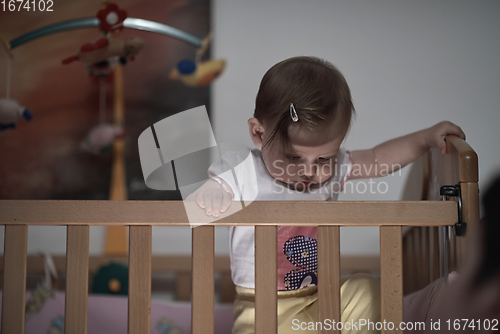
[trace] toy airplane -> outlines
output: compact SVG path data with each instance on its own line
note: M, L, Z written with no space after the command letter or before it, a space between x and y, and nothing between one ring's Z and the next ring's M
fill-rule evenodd
M6 99L2 98L0 101L0 132L4 131L3 130L16 127L16 124L19 119L23 118L29 121L32 119L32 115L29 110L19 105L17 101L10 99Z
M137 37L133 37L123 40L110 37L104 37L93 43L87 43L82 45L78 54L67 58L62 61L63 64L68 64L74 61L80 60L81 61L88 64L95 64L108 61L108 60L117 56L124 65L129 57L132 60L140 52L143 47L143 40Z
M186 59L179 62L175 68L170 73L169 77L173 80L179 80L185 85L193 87L201 87L209 85L211 82L221 74L225 67L226 61L222 59L202 61L200 60L207 49L213 34L209 33L203 40L200 47L196 52L195 60Z
M221 59L216 60L211 60L198 63L192 60L184 60L178 63L178 64L170 73L170 78L174 80L179 80L186 85L193 87L200 87L209 85L211 82L221 74L225 67L225 60Z

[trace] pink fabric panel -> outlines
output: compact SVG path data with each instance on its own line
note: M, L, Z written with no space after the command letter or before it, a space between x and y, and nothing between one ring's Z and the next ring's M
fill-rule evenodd
M317 285L317 227L295 227L279 226L278 229L277 261L278 269L278 279L277 286L278 290L294 290L308 286Z
M127 334L127 317L128 301L127 297L102 295L90 295L88 298L88 333L97 334ZM158 326L159 321L163 318L167 318L185 334L191 333L191 307L189 303L179 302L174 302L166 303L153 301L151 304L151 334L164 334L159 331ZM26 323L25 328L25 334L31 334L47 333L54 319L64 315L65 296L64 292L54 292L54 298L49 298L41 310L36 314L30 317ZM230 333L233 323L232 304L216 305L215 310L215 333ZM27 300L29 297L29 293L27 293Z

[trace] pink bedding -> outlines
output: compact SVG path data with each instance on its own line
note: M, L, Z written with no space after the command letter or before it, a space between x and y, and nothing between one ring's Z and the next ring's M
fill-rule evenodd
M127 297L103 295L88 295L88 333L95 334L127 334ZM189 303L169 302L151 302L151 334L191 334L191 307ZM64 315L64 292L55 292L53 298L49 298L39 312L26 320L25 334L36 334L52 333L57 334L56 328L64 321L60 317ZM232 305L215 305L215 333L221 334L230 333L233 324Z

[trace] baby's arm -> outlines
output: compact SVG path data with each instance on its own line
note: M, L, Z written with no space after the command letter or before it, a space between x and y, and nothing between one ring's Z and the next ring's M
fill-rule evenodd
M357 169L351 176L352 179L359 178L367 178L380 176L384 176L386 172L392 173L412 162L422 155L432 147L439 147L442 153L446 154L446 144L444 139L446 135L455 135L465 140L465 135L461 128L452 123L447 121L443 121L429 128L387 141L371 149L351 151L351 157L353 166L353 170Z
M223 190L222 186L217 182L212 179L210 179L203 185L197 190L187 197L186 200L196 201L196 202L200 208L205 209L205 212L208 216L219 217L219 215L227 210L231 204L232 200L232 195L227 191Z

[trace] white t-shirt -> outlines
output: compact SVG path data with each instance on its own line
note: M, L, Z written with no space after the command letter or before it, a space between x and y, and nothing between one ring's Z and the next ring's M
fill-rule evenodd
M352 169L349 152L341 148L337 154L336 163L332 165L333 173L332 177L319 188L302 191L292 190L276 181L269 173L263 161L260 149L245 150L224 153L221 158L211 165L208 171L210 177L220 183L224 189L232 193L235 200L242 200L248 202L256 200L267 201L274 200L283 201L287 200L296 201L332 201L337 200L338 194L342 189L349 176ZM317 284L317 242L316 227L298 227L278 226L278 290L293 290ZM250 288L255 288L255 253L254 226L230 226L229 231L230 253L232 278L235 285Z

